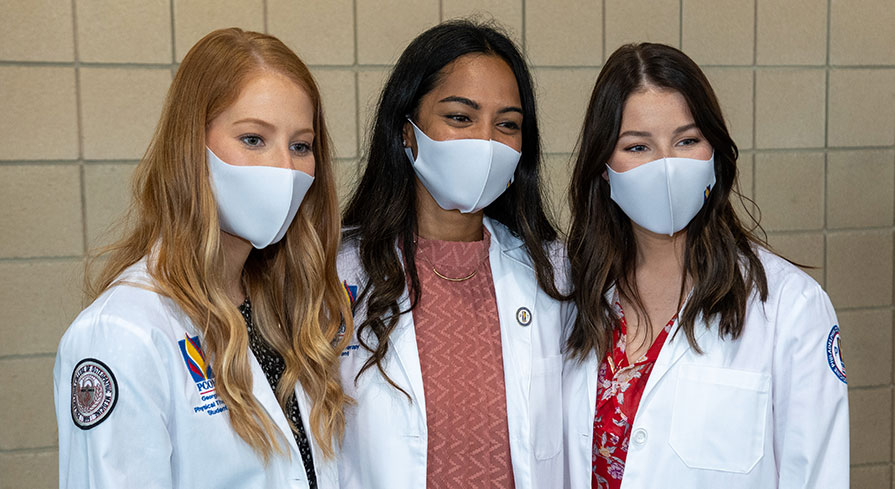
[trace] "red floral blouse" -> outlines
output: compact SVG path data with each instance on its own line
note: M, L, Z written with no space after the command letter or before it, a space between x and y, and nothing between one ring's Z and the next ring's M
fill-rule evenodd
M633 422L642 395L650 374L674 322L676 315L665 326L643 357L631 365L628 361L626 353L626 320L620 304L615 302L620 317L619 328L613 333L614 347L606 356L600 365L599 370L593 439L593 456L592 489L620 489Z

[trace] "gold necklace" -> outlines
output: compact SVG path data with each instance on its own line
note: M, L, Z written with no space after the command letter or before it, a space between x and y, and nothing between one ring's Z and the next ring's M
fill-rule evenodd
M486 252L481 260L480 260L471 273L463 277L449 277L439 272L431 261L423 255L418 253L417 256L425 261L431 268L433 273L438 277L444 280L452 282L463 282L471 279L476 275L481 264L490 256L486 249Z

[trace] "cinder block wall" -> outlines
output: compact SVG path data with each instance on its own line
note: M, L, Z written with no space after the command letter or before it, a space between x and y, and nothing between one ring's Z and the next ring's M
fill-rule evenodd
M0 0L0 373L0 413L0 488L57 486L57 442L51 374L58 337L83 305L80 287L85 251L109 238L110 226L127 206L129 178L151 135L166 90L179 61L194 42L211 29L234 25L278 35L311 66L323 90L327 119L335 139L342 195L352 186L372 105L391 64L412 36L441 20L478 13L501 20L525 49L536 77L551 193L563 221L570 160L590 90L603 60L620 44L640 39L680 46L704 67L717 90L735 139L741 149L742 189L760 205L771 243L792 259L818 267L809 272L826 287L839 313L850 385L852 426L852 485L856 488L893 487L893 232L895 201L895 14L891 0L300 0Z

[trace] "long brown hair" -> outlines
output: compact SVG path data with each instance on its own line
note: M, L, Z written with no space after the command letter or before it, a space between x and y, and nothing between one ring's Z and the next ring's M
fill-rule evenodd
M534 92L530 74L524 59L512 41L495 26L466 20L453 20L431 27L411 42L398 60L380 97L366 156L366 169L344 212L344 224L349 228L345 238L358 244L361 263L370 280L357 299L367 305L367 317L356 329L359 343L372 353L356 376L374 367L396 388L381 366L389 345L388 340L401 315L410 313L419 301L421 290L415 261L417 216L416 175L402 148L402 131L409 115L416 115L421 99L442 81L445 66L464 55L481 54L497 56L511 67L518 85L523 112L521 156L512 185L494 202L484 209L484 215L508 227L524 244L532 263L540 288L553 297L560 297L554 282L554 270L547 251L547 244L558 237L545 208L540 174L541 154ZM410 307L404 311L398 306L406 286L410 296ZM396 250L396 243L402 247L403 263Z
M688 276L695 286L678 322L692 348L700 352L694 332L697 318L719 318L719 335L737 339L742 332L747 302L754 289L765 302L768 292L765 272L754 246L768 244L755 232L760 229L755 219L749 229L741 222L731 202L732 195L740 195L737 188L737 166L738 150L727 129L716 97L706 77L696 64L682 52L667 45L644 43L622 46L612 54L599 74L587 109L570 191L572 220L568 243L572 295L578 308L578 316L567 343L567 349L571 356L581 359L591 351L601 354L609 348L612 332L619 319L606 295L613 285L643 313L643 308L634 273L636 245L630 220L611 199L609 184L602 176L618 139L624 105L630 95L648 85L678 92L685 98L695 122L714 150L716 184L704 206L687 227L681 293Z
M262 250L252 249L244 266L243 282L252 301L256 327L264 339L283 357L286 367L275 394L284 409L298 382L311 398L310 428L326 456L334 455L334 443L344 432L343 408L347 400L338 380L338 359L345 340L335 342L343 318L350 333L351 323L349 306L336 274L336 259L341 234L330 146L318 89L306 65L284 44L272 36L233 28L214 31L198 42L184 58L171 85L155 135L137 169L134 181L134 200L129 214L132 225L126 237L92 256L107 258L100 274L87 286L93 298L117 283L116 279L125 269L145 257L154 290L176 302L201 332L203 344L216 376L216 392L225 401L234 431L265 458L284 449L276 428L252 394L253 381L248 354L248 335L242 316L226 296L221 273L223 260L218 216L205 155L206 125L236 100L244 84L260 72L268 69L288 77L306 92L315 106L313 151L315 158L315 180L283 240Z

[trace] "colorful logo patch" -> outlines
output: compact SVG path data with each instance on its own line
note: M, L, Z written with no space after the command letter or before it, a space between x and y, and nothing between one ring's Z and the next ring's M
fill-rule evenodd
M843 383L847 383L846 376L845 364L842 356L840 331L838 325L834 325L828 337L826 346L828 363L833 372Z
M212 416L229 410L215 392L215 379L210 365L202 349L198 337L190 337L185 333L184 339L178 341L181 353L187 369L196 385L201 403L193 407L194 413L203 413Z
M191 337L185 334L184 339L178 342L183 359L190 374L198 389L200 394L205 394L214 391L215 382L213 373L204 353L201 348L201 344L197 336Z
M80 361L73 370L71 385L71 413L74 424L82 430L88 430L98 425L107 418L117 404L118 394L118 387L117 382L110 368L99 360L88 358Z
M704 201L707 201L709 197L711 189L711 186L707 186L704 192Z
M357 292L358 286L356 285L350 285L344 280L342 284L344 289L350 305L353 306L356 300L357 296Z

